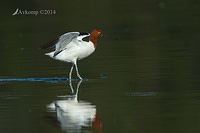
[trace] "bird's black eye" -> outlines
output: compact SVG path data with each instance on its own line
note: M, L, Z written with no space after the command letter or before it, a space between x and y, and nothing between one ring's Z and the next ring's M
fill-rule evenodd
M99 35L101 35L101 32L98 32Z

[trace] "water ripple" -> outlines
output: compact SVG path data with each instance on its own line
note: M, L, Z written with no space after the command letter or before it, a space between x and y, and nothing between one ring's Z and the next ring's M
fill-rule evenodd
M69 78L64 78L66 77L61 78L56 77L52 78L27 78L19 79L15 78L11 79L0 79L0 82L4 82L17 81L42 81L55 83L60 82L64 82L69 81ZM79 81L79 79L71 79L71 81ZM83 79L83 81L87 81L90 79Z

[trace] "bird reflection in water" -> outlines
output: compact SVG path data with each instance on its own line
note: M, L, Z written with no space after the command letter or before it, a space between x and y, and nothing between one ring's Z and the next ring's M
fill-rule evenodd
M72 86L72 82L70 80L70 86L73 95L67 96L61 96L62 100L57 100L47 106L47 107L49 110L57 113L57 119L59 122L62 129L63 130L69 133L78 133L82 131L83 130L85 130L90 127L93 127L94 130L98 132L102 132L103 127L103 123L99 118L96 106L91 103L86 101L82 101L78 100L78 95L79 87L82 82L82 80L80 80L77 85L76 93L74 95L74 90ZM89 129L88 132L90 132Z

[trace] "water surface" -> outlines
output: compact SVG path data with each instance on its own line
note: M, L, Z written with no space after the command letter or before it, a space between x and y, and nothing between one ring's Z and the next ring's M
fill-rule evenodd
M200 24L198 1L182 1L178 0L172 1L116 1L57 1L51 2L29 1L24 1L16 2L6 1L1 3L0 42L0 55L1 59L0 72L0 132L5 133L11 133L16 132L25 133L29 132L58 133L65 132L69 133L86 132L103 132L107 133L114 132L118 133L133 132L144 133L142 132L163 133L174 132L178 133L199 132L200 117L199 113L200 93L199 89L200 71L199 72L200 64L199 30ZM66 63L56 61L44 55L48 50L44 51L38 49L42 44L68 31L76 31L89 32L96 28L100 29L107 35L121 40L110 40L106 38L100 38L95 53L85 59L78 62L79 71L84 80L80 84L74 72L72 84L68 80L68 75L71 65ZM11 16L17 8L24 10L56 9L56 15L19 15ZM79 88L77 94L77 84ZM73 7L77 7L76 11Z

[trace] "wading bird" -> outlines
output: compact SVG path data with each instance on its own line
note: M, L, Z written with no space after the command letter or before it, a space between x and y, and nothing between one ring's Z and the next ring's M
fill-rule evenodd
M45 44L40 47L41 49L45 49L50 48L55 46L55 50L49 53L44 54L47 55L54 59L61 61L73 63L71 69L69 73L69 80L71 80L71 77L74 65L75 65L77 75L82 81L82 79L78 71L77 62L77 60L79 60L83 59L87 57L94 52L97 46L97 40L98 38L103 36L102 31L98 29L96 29L91 32L91 33L71 32L66 33L49 42ZM81 40L84 39L82 38L88 37L89 35L89 42Z

